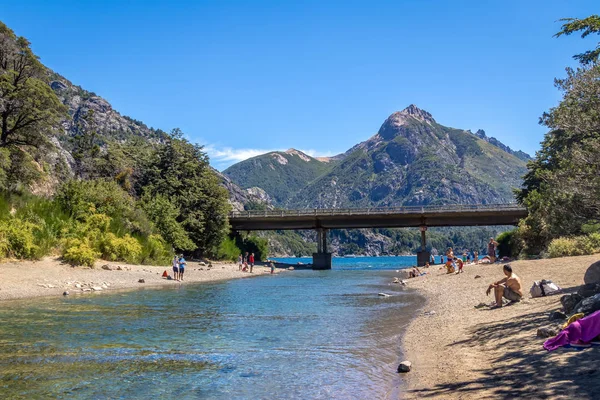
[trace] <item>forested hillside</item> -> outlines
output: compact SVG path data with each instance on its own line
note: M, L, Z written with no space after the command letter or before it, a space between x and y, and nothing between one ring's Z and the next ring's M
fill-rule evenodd
M147 263L167 262L174 252L184 252L198 256L231 257L240 250L227 237L228 229L227 214L232 204L239 207L253 198L211 168L201 146L188 142L178 128L168 133L119 114L104 99L75 85L43 65L32 51L28 40L18 36L4 24L0 23L0 208L0 257L33 258L59 252L70 263L91 265L96 258ZM229 194L225 187L231 188L232 202L228 201Z

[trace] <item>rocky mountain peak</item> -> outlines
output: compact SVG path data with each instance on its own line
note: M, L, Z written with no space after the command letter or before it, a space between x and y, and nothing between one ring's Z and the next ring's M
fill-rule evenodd
M285 153L291 155L295 155L299 157L301 159L307 162L311 161L311 157L304 153L300 151L293 148L291 148L287 150L286 149Z
M427 121L428 122L435 122L432 115L428 112L419 108L415 104L411 104L403 110L397 113L399 114L413 117L423 122Z

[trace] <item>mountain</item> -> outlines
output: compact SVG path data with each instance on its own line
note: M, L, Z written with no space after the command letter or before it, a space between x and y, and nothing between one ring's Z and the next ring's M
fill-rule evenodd
M72 83L67 79L55 72L48 69L49 82L50 86L57 95L63 104L67 106L69 118L65 119L62 123L63 130L58 132L53 140L53 147L45 156L45 160L53 170L61 172L52 174L50 178L37 184L32 188L34 193L43 194L51 194L60 182L75 176L77 165L73 156L74 140L80 133L94 129L97 133L97 139L102 147L109 141L124 142L130 140L142 140L152 142L159 142L165 139L166 134L163 130L150 127L140 121L121 114L112 108L111 104L103 98ZM259 187L249 191L242 189L226 176L214 170L221 183L228 191L230 195L230 203L234 210L243 210L246 204L255 203L270 205L270 199Z
M314 180L329 171L335 164L335 160L329 159L319 160L295 149L290 149L284 152L271 152L242 161L226 169L223 174L244 189L262 188L275 204L285 205L289 198L308 185Z
M515 152L494 138L488 138L482 130L474 134L469 131L447 127L438 123L429 112L412 105L388 117L375 135L326 163L307 157L308 161L291 163L290 154L270 153L233 165L224 173L242 187L256 186L262 188L276 199L276 203L286 208L329 208L416 205L505 203L514 201L512 189L520 186L529 156L522 152Z

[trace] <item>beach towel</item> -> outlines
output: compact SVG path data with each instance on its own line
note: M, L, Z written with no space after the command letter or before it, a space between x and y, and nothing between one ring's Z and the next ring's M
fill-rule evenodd
M590 315L579 320L575 321L553 338L546 340L543 345L546 350L551 351L555 350L560 347L566 346L571 344L584 343L589 343L599 335L600 335L600 310Z

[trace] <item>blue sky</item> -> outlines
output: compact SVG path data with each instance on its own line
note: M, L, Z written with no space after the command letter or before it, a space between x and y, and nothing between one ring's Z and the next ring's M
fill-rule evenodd
M263 152L293 147L317 155L333 155L344 151L375 133L388 115L413 103L431 113L438 122L451 127L476 130L481 128L513 148L535 153L546 130L537 124L541 113L558 103L561 94L553 87L553 79L564 75L564 67L576 65L571 56L594 47L599 38L551 37L560 28L560 17L583 17L600 13L597 0L459 1L425 0L403 1L178 1L65 1L22 1L0 4L0 19L32 43L32 47L46 65L81 86L106 98L119 112L166 131L179 126L192 141L205 145L214 166L221 169L241 159Z

